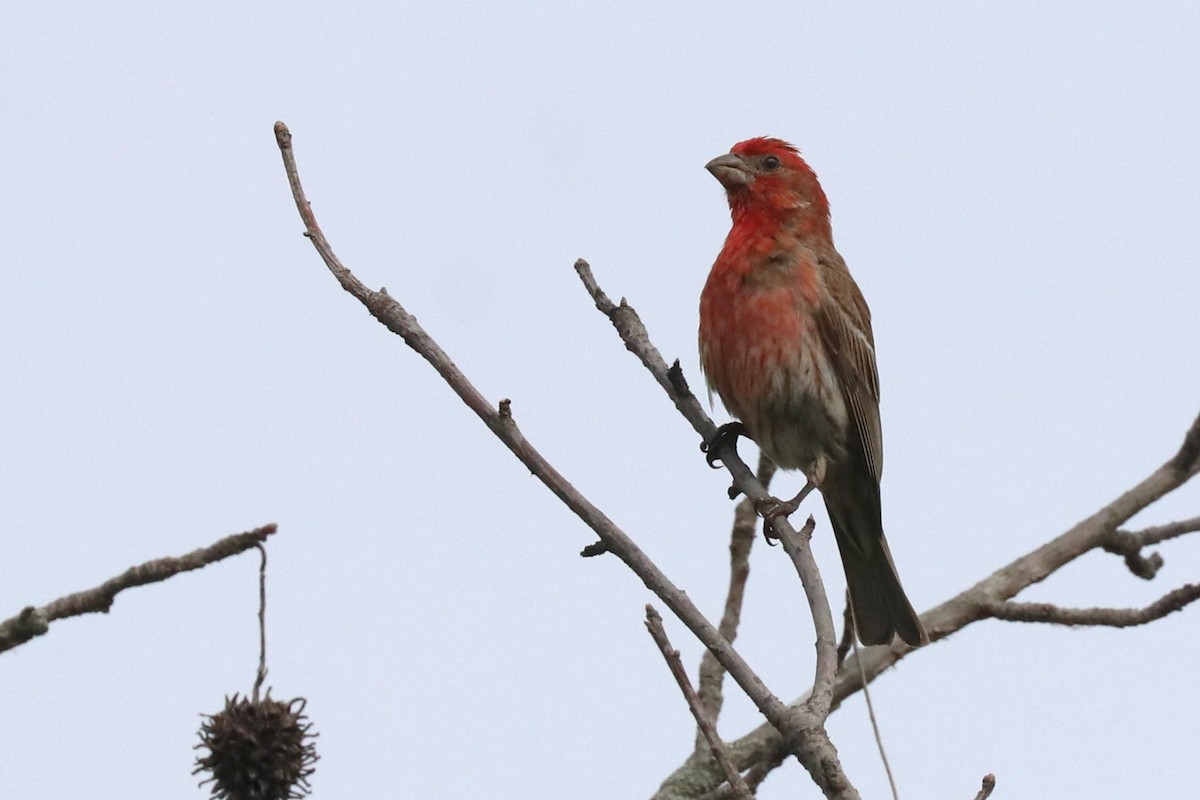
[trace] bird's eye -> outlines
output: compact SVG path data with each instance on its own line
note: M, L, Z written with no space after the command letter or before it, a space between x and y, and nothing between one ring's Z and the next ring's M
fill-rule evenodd
M774 171L780 168L781 162L777 156L769 155L763 159L762 164L763 168L767 171Z

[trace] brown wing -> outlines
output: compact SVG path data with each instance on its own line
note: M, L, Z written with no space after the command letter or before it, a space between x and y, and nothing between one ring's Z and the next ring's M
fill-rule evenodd
M896 634L914 647L928 642L928 637L901 586L882 529L879 482L882 471L882 440L879 413L879 386L868 306L839 256L835 253L821 258L823 281L832 300L817 313L818 328L851 412L843 457L830 463L821 488L841 554L860 639L865 644L888 644Z
M821 254L819 261L823 268L822 275L827 291L833 302L824 304L817 312L818 327L851 413L850 423L855 430L848 432L847 438L861 441L868 468L876 481L880 481L883 466L882 451L882 436L879 408L880 393L869 310L861 292L838 253Z

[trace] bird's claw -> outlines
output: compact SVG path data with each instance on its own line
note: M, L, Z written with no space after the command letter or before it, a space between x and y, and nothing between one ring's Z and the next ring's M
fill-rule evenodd
M755 510L763 519L763 529L764 537L769 545L774 545L780 538L775 531L775 521L781 518L785 519L797 510L803 498L803 494L786 502L774 497L769 497L755 502Z
M721 425L713 435L701 445L701 450L706 453L706 461L711 468L718 469L723 465L720 453L725 447L732 447L736 455L736 444L739 437L749 437L749 432L743 423L738 420Z

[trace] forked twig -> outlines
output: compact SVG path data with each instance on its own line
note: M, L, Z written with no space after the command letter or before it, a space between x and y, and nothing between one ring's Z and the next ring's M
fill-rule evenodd
M1157 552L1144 557L1141 552L1143 548L1189 533L1200 531L1200 516L1133 532L1122 530L1114 530L1106 542L1101 545L1105 551L1124 556L1127 566L1133 574L1147 580L1153 579L1163 564L1163 559Z

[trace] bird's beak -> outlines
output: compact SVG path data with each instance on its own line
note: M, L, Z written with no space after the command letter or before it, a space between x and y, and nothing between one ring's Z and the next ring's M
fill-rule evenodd
M753 181L754 176L746 162L739 156L729 153L713 159L706 164L706 168L724 187L728 192L748 185Z

